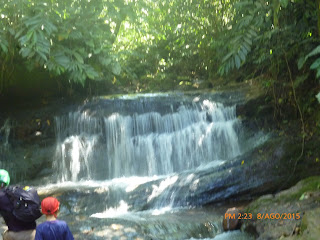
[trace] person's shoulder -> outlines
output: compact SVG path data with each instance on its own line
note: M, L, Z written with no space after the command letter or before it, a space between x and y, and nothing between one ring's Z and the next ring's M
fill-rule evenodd
M56 222L57 224L62 225L67 225L66 221L62 220L58 220L57 218Z
M45 228L45 227L47 224L46 220L45 222L43 222L39 224L36 226L36 230L40 230L44 228Z
M43 222L38 224L37 227L41 227L45 226L49 224L49 221L45 221Z

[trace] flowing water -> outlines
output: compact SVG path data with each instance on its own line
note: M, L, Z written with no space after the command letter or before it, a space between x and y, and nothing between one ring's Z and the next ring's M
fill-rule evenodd
M78 239L224 239L251 239L244 232L222 233L221 222L225 208L196 207L185 199L186 190L181 186L187 186L191 191L198 187L198 180L195 175L216 167L242 154L253 142L243 139L241 122L236 115L236 103L228 101L218 101L215 96L140 95L132 97L128 96L112 99L99 98L84 104L66 114L55 117L56 151L53 161L54 173L45 184L39 186L39 191L46 195L55 194L62 201L61 216L67 220ZM141 191L141 186L148 186L147 190Z

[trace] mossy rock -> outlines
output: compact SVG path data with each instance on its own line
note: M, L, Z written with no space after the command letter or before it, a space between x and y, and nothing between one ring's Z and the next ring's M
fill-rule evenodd
M254 219L245 223L244 225L252 225L256 228L259 235L259 239L319 239L320 233L319 234L320 214L320 176L313 176L300 181L294 186L289 189L274 195L271 194L263 196L251 203L244 209L245 212L252 213ZM257 215L275 213L287 215L287 218L275 219L259 219Z

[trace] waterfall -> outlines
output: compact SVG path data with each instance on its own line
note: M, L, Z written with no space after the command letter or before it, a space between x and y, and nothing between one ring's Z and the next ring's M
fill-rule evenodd
M55 128L57 143L54 166L59 174L58 181L103 180L124 177L165 175L180 172L197 168L202 165L211 163L215 160L226 160L241 154L239 145L238 132L240 128L240 121L236 118L235 106L226 106L208 99L188 102L179 102L178 106L161 106L161 100L151 108L141 111L144 107L144 101L132 101L130 111L119 108L105 111L109 104L101 104L98 109L91 109L91 106L55 118ZM156 109L160 105L161 110Z

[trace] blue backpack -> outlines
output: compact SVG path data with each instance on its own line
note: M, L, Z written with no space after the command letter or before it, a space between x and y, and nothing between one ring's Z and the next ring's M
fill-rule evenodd
M41 202L38 194L36 190L32 188L26 187L23 188L19 186L8 186L6 189L7 196L8 196L10 200L13 204L13 215L18 219L24 222L32 222L39 218L42 214L40 209L41 207Z

